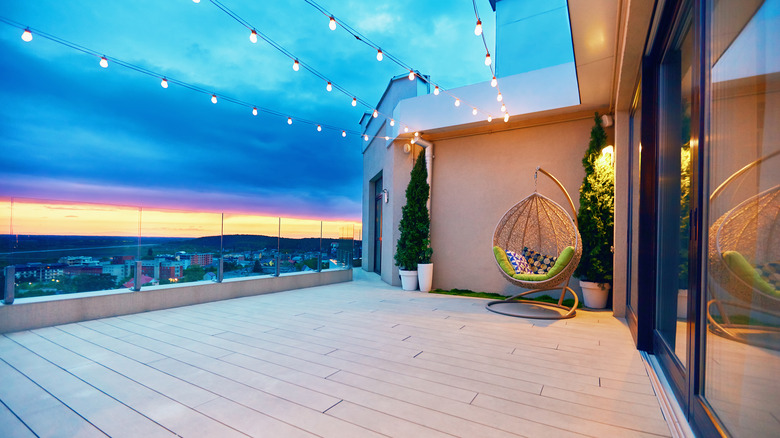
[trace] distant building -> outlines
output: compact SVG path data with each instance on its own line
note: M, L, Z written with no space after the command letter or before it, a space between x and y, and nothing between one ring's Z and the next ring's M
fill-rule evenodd
M197 253L193 254L189 254L180 254L179 257L180 260L189 260L192 265L205 266L211 265L213 262L213 253Z
M78 275L99 275L103 273L103 267L99 265L95 266L91 265L75 265L64 267L64 274L73 276Z
M84 265L95 266L99 265L99 260L95 260L90 256L68 256L66 257L62 257L59 259L59 263L64 263L70 266L80 265Z
M19 264L15 265L15 278L21 280L51 281L64 274L64 269L68 266L63 263L46 264L38 263L28 263L26 264Z

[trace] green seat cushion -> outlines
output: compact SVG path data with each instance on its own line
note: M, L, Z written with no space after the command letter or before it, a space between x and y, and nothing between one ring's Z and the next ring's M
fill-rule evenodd
M553 277L562 271L566 267L573 257L575 252L573 246L568 246L559 254L555 263L549 270L548 273L549 277Z
M747 284L764 293L776 297L780 297L780 293L760 275L754 267L738 251L727 251L723 253L724 261L731 271Z
M494 246L493 249L495 257L498 263L501 268L507 275L511 276L515 275L515 271L513 266L508 260L506 252L501 248L497 246Z
M526 281L542 281L547 279L550 278L549 274L515 274L511 276L517 280Z

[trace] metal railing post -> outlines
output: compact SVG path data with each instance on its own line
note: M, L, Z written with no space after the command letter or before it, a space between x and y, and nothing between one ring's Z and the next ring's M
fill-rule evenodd
M134 277L134 285L132 289L132 290L137 292L141 290L141 279L142 273L141 275L142 267L142 261L138 260L136 262Z
M280 257L278 253L275 257L275 271L274 275L275 277L279 277L280 275Z
M224 257L220 257L219 261L218 268L217 282L221 283L223 281L224 275Z
M4 273L5 277L5 285L3 297L3 303L7 305L13 304L15 295L15 266L11 265L5 267Z

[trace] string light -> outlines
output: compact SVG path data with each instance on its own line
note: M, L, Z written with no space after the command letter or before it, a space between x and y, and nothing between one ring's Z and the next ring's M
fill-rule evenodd
M505 113L507 112L506 105L503 103L502 102L501 110L504 114Z
M489 53L487 53L484 62L486 66L490 66L491 64L491 58Z
M385 136L384 139L387 141L389 141L390 137L389 139L389 136Z
M489 115L487 119L488 122L492 122L493 118L492 119L492 115Z
M373 118L377 118L378 116L378 111L375 109L372 114Z
M249 38L252 43L257 43L257 34L256 30L252 29L251 33Z
M395 125L395 121L392 119L390 119L390 126L394 126Z
M332 91L332 86L331 82L328 82L326 86L326 90L329 92Z
M411 81L415 79L415 75L413 71L414 70L410 70L410 72L408 76L409 80Z
M166 78L163 78L161 82L161 87L167 89L168 87L168 82Z
M102 68L107 68L108 66L108 62L104 55L103 57L101 57L99 64Z
M335 30L336 28L336 22L334 17L332 16L331 15L329 22L329 26L330 30Z
M460 100L457 98L456 97L454 104L457 107L461 106L460 105Z
M355 97L353 97L352 104L353 107L356 107L357 103L357 101Z
M257 117L258 111L256 107L253 107L252 112L252 113L255 117L256 115Z
M473 108L472 110L472 114L475 115L477 115L478 112L476 108Z
M217 98L215 94L212 94L211 101L214 104L218 103L217 102Z
M493 76L490 84L492 85L490 86L495 88L497 85L497 78L494 76Z
M508 122L509 118L509 114L507 113L505 113L504 118L504 122Z
M291 125L292 123L292 118L290 117L288 117L287 122L288 125Z
M419 137L419 132L415 132L414 135L415 137Z
M317 131L320 132L322 131L322 129L320 125L317 125Z
M368 136L366 135L364 135L364 141L368 141Z
M501 102L503 99L502 94L499 92L497 96L497 101Z
M383 54L381 49L378 49L376 57L377 61L380 61L380 63L383 59Z
M342 137L346 137L346 133L343 129L342 132Z
M409 129L406 125L404 128L404 132L407 133L408 133Z
M434 95L439 95L440 91L438 85L436 85L434 89Z
M32 41L33 37L32 34L29 29L25 29L22 34L21 37L21 38L23 41L28 42Z
M483 35L482 34L482 25L481 20L478 19L474 30L474 34L477 36Z
M298 70L299 72L299 61L296 59L294 62L293 66L293 70L297 72Z
M197 4L200 3L200 0L193 0L193 2Z

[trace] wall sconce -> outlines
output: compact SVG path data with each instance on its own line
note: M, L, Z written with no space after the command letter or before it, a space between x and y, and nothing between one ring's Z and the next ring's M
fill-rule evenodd
M382 191L384 204L389 202L389 193L387 189L383 189Z
M613 122L613 119L611 115L607 114L602 114L601 119L603 127L608 127L612 126Z
M409 143L405 143L404 146L404 150L403 148L404 153L409 154L411 151L411 145Z

